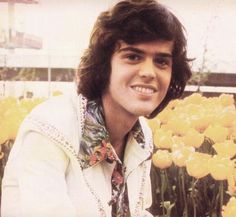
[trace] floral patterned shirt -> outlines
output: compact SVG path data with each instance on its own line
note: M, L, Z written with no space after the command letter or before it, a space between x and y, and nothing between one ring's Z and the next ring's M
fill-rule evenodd
M108 204L112 206L112 217L125 217L129 216L129 207L127 187L124 176L126 168L116 154L115 151L110 142L109 135L106 129L105 125L103 109L100 102L95 101L88 101L85 116L84 129L81 141L81 146L80 157L82 164L83 169L93 166L103 161L110 163L116 162L115 167L113 171L111 179L112 193L112 197ZM144 135L139 122L137 122L133 128L132 131L133 136L139 144L143 147L145 143L144 139Z

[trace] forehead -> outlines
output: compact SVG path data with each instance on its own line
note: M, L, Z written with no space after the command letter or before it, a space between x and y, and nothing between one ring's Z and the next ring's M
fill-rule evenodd
M156 41L144 42L143 42L135 44L127 44L127 43L123 41L119 41L117 44L115 51L116 53L127 52L132 52L130 51L136 52L134 51L146 54L154 54L163 53L170 54L171 56L173 49L173 41L161 40L154 40Z

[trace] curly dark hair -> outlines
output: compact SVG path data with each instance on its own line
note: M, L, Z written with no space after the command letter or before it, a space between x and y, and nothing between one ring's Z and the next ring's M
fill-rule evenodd
M172 75L170 84L166 96L160 104L147 118L153 118L168 104L170 100L178 98L182 95L186 84L188 80L191 76L191 72L189 63L191 60L187 58L186 46L185 29L181 23L173 13L169 11L166 7L154 0L123 0L116 4L114 7L107 11L101 13L96 22L92 32L88 49L85 52L81 59L78 70L78 77L79 81L78 88L78 93L83 95L90 100L93 100L101 98L109 83L111 68L111 58L115 50L118 41L123 41L128 44L133 44L158 40L174 41L173 51L172 55L173 57Z

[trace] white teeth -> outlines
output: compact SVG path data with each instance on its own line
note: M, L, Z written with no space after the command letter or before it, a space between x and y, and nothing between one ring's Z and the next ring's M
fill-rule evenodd
M135 86L134 89L139 92L141 93L145 93L149 94L154 93L154 90L150 88L147 88Z

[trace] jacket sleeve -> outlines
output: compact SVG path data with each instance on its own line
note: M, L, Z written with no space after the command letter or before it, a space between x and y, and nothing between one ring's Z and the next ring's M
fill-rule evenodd
M24 138L20 147L14 155L7 166L5 171L6 175L3 186L2 217L20 217L19 213L16 215L12 215L11 205L17 193L19 199L14 203L18 203L19 209L22 217L50 217L54 216L61 217L76 217L76 212L75 208L71 202L67 192L67 187L65 175L69 160L63 151L55 144L51 140L40 134L35 132L29 132ZM10 179L7 175L15 172L17 175L17 182L16 186L12 185Z

